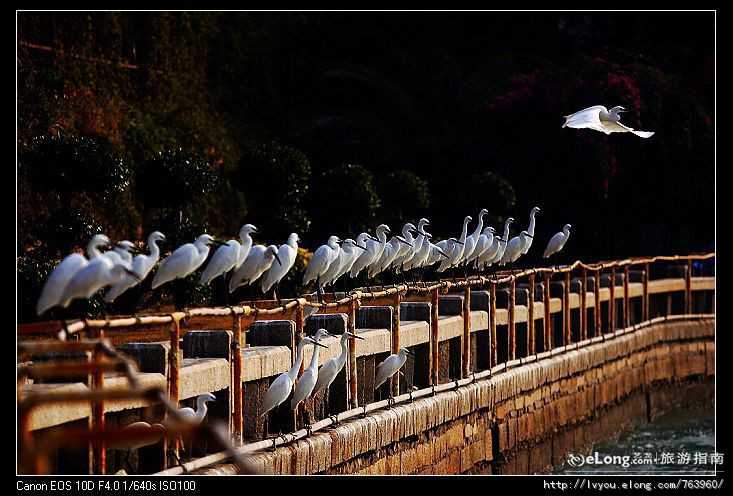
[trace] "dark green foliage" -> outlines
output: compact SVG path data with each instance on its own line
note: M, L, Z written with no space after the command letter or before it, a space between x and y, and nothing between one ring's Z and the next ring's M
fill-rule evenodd
M382 204L379 215L380 221L386 223L392 227L396 227L398 223L408 220L415 221L424 216L429 216L430 198L428 182L409 170L399 169L392 172L377 176L378 190Z
M311 180L311 168L307 157L299 150L274 142L270 142L252 146L244 150L237 169L232 173L232 181L235 188L244 193L249 211L253 214L246 220L258 226L264 238L272 240L283 240L292 232L304 233L308 231L310 226L310 218L306 209L306 202Z
M353 235L365 230L373 230L377 222L377 214L381 205L380 199L376 191L373 174L363 166L354 164L344 164L323 173L315 182L311 199L311 210L314 218L319 220L318 224L313 226L313 233L314 239L309 239L304 243L312 249L324 243L329 235L336 234L343 238Z

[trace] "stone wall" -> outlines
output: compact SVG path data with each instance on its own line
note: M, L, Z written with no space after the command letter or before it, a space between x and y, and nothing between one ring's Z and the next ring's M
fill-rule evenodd
M560 464L568 452L578 451L621 430L630 423L651 418L675 400L685 399L695 402L709 401L712 394L711 379L714 374L714 319L661 322L578 349L559 349L552 356L530 362L460 388L376 412L364 418L354 418L332 429L315 433L310 437L274 450L253 455L250 460L261 472L271 474L381 474L538 473ZM233 466L226 464L206 469L200 473L231 473Z

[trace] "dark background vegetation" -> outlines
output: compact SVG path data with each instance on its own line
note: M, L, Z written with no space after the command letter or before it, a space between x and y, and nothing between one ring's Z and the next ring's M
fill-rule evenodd
M676 253L711 249L714 235L714 14L710 13L35 13L23 12L18 19L18 256L21 318L30 317L29 308L53 262L87 241L92 233L102 231L114 238L142 239L157 228L170 238L169 249L205 231L232 238L242 223L251 222L260 228L259 242L282 243L289 232L299 231L305 247L313 250L331 234L347 237L386 221L395 231L405 221L427 216L438 239L459 234L463 216L489 208L488 222L497 227L509 214L525 225L531 206L541 206L534 252L567 221L574 226L566 256L594 260L619 256ZM626 106L625 123L657 134L651 139L561 128L562 116L595 104Z

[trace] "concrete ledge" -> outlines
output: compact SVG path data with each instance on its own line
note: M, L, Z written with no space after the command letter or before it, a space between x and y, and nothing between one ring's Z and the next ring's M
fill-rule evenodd
M277 375L287 371L292 366L292 354L289 348L285 346L259 346L255 347L248 347L242 350L242 378L243 382L253 381Z

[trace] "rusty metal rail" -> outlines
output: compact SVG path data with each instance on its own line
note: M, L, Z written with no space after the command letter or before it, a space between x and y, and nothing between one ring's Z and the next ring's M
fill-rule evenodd
M471 289L488 287L490 291L489 322L489 373L514 362L517 356L515 288L519 279L528 278L530 289L525 356L536 355L534 319L543 318L542 352L548 352L557 347L553 333L550 285L554 274L563 274L562 317L562 347L572 343L570 310L571 276L574 271L581 271L580 322L579 342L588 342L586 292L589 270L593 278L594 338L605 339L605 334L615 331L615 274L617 269L624 270L623 323L628 328L630 292L628 286L629 267L643 266L642 320L649 323L649 271L651 264L664 261L683 261L687 263L685 278L685 313L692 313L692 261L714 259L715 253L698 255L650 257L588 264L578 261L566 266L498 272L490 276L478 276L412 285L399 284L376 291L357 289L334 301L315 302L310 295L280 302L264 301L226 307L189 309L164 315L149 315L107 319L92 319L43 325L20 326L19 335L42 335L54 337L60 341L19 343L19 353L32 353L62 351L87 351L93 355L88 364L66 364L57 370L61 374L92 372L93 391L86 393L47 394L44 399L24 395L19 385L19 407L24 411L41 401L91 401L93 406L90 431L104 432L104 401L124 397L124 392L102 390L105 371L120 371L132 378L130 395L142 397L147 393L136 390L133 371L127 359L122 359L104 338L105 331L135 329L147 326L169 326L170 348L166 391L157 391L157 400L165 404L167 415L175 418L180 396L180 357L181 323L193 319L218 321L229 318L234 341L230 362L232 406L228 437L215 433L231 458L236 455L230 440L236 445L241 444L243 429L242 350L245 346L245 332L256 320L295 320L297 336L302 337L305 318L314 313L345 313L349 330L356 330L356 311L363 303L393 307L392 353L400 347L400 304L404 301L426 301L432 303L429 345L429 384L438 389L440 365L438 311L440 296L452 290L463 292L463 325L460 375L464 379L471 375L470 310ZM508 287L508 339L507 362L499 364L497 354L496 291L500 284ZM601 325L600 276L607 269L611 275L608 328L604 334ZM350 389L347 404L352 409L358 408L355 342L350 341L348 367ZM104 440L94 438L92 458L95 473L105 473ZM537 276L542 278L544 315L534 315L534 283ZM54 373L45 364L19 369L19 375L47 376ZM178 456L178 437L167 438L164 449ZM91 340L66 340L79 334L86 330ZM399 394L399 379L395 376L391 385L393 393ZM22 429L23 440L32 448L32 438ZM382 408L381 402L366 405L368 409ZM21 424L28 418L27 413L20 416ZM244 462L240 462L243 472L248 470Z

